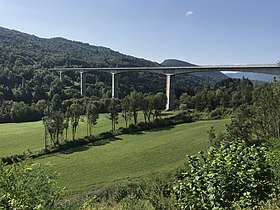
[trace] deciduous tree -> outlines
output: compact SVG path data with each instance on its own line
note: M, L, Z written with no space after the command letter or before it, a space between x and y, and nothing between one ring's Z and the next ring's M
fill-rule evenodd
M75 103L70 106L70 117L72 129L72 137L74 141L76 133L76 132L79 122L81 113L80 110L81 110L80 106L76 103Z
M89 130L89 134L91 137L92 133L92 127L97 124L97 120L99 116L98 110L97 106L96 106L94 101L89 101L87 106L86 109L87 126L87 130Z

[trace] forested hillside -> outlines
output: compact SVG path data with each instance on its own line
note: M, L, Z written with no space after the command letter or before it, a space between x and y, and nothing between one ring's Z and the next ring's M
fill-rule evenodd
M46 39L23 33L13 30L11 30L0 27L0 83L6 86L14 88L16 85L20 85L22 82L22 78L26 80L31 80L40 69L44 69L61 66L66 67L126 67L149 66L159 66L160 64L131 56L125 55L107 48L98 46L94 46L84 43L58 38ZM162 76L156 75L149 79L150 75L146 77L141 73L137 73L127 77L133 78L137 77L135 86L132 84L125 84L132 88L138 89L137 80L140 84L154 82L156 87L164 88L164 85L156 84L155 79L160 80ZM190 77L184 77L183 80L193 80L189 81L180 82L180 86L192 86L210 84L217 80L214 74L212 78L202 79ZM163 66L170 66L170 63L163 62ZM97 75L97 79L100 81L101 76ZM219 81L226 77L220 77ZM72 76L72 80L77 79ZM139 91L142 91L141 86ZM179 65L177 63L173 65Z
M56 66L73 67L97 67L136 66L154 66L158 64L146 60L128 56L104 47L94 46L84 43L67 40L63 38L58 38L46 39L12 30L7 29L0 27L0 65L7 67L17 67L30 66L48 68Z
M29 106L30 109L38 109L43 100L50 101L56 93L59 95L62 101L74 98L80 98L79 87L79 72L74 72L70 73L65 76L65 82L63 85L59 82L58 75L49 71L48 68L59 67L115 67L160 66L158 63L122 54L105 47L95 46L80 42L67 40L63 38L55 38L47 39L0 27L0 122L7 122L11 120L11 111L15 102L22 102L26 105L21 104L17 107ZM120 98L122 98L134 90L138 92L148 93L165 92L165 76L160 74L141 72L122 73L120 83ZM94 96L99 100L104 100L111 97L111 76L107 73L101 72L87 73L87 96ZM176 93L178 99L181 93L191 87L203 87L225 78L221 73L206 78L196 75L181 75L177 77ZM40 118L40 115L33 113L34 120Z
M104 47L91 46L91 45L79 42L67 40L62 38L45 39L34 36L16 31L3 28L0 27L0 84L13 88L22 84L22 79L29 81L33 79L38 81L36 77L43 74L45 76L50 75L49 72L40 72L40 70L46 71L48 68L61 66L66 67L109 67L124 66L128 67L145 66L155 66L160 64L149 61L122 54ZM73 74L70 79L73 83L77 78ZM44 85L50 85L48 81L43 81ZM97 74L97 77L100 81L101 75Z

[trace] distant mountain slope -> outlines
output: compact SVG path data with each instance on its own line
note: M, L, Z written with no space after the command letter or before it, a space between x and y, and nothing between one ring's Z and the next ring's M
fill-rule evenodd
M176 77L180 80L179 81L183 79L183 80L188 79L186 80L191 80L191 83L199 83L194 86L198 85L197 86L211 85L215 84L215 83L228 78L226 75L220 72L206 72L208 73L200 72L195 72L197 73L193 73L182 75L179 76L181 77ZM171 67L172 66L197 66L194 64L183 61L174 59L168 59L164 61L160 64L163 66Z
M164 60L161 64L163 66L170 67L174 67L187 66L185 67L190 66L195 66L197 65L193 64L183 61L175 59L168 59Z

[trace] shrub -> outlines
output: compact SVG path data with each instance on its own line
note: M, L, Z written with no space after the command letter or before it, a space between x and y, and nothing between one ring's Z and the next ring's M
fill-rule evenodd
M104 133L100 133L98 137L100 139L107 139L114 138L114 134L111 132L102 132Z
M224 108L222 107L217 107L216 109L211 111L209 114L209 119L221 119L223 116L224 112Z
M207 156L203 156L200 158L193 156L189 157L189 171L182 173L182 180L179 181L174 188L178 206L181 209L226 209L234 207L243 208L257 208L261 201L266 201L270 199L274 192L274 181L272 172L266 158L266 147L247 146L244 141L238 141L230 144L221 143L220 147L211 147L208 152Z
M38 164L28 164L24 162L21 163L16 163L9 167L6 166L2 163L0 163L0 209L49 209L53 207L56 199L58 199L60 192L56 185L56 183L53 178L47 175L46 167Z
M14 122L23 122L36 121L41 119L42 117L41 113L35 108L37 107L27 105L23 102L14 102L11 109L11 117Z

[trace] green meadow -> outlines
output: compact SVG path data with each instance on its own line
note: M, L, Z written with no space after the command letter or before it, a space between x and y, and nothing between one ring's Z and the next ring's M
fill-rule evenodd
M216 131L221 132L225 131L225 124L229 122L228 118L223 120L218 120L200 121L147 131L134 134L120 135L113 139L105 140L63 152L45 156L33 161L45 164L51 164L50 173L58 172L58 186L65 187L67 193L75 193L94 189L109 186L117 182L146 177L154 173L162 173L171 171L183 165L188 158L185 156L195 154L201 150L206 150L208 146L208 136L207 132L212 125ZM14 154L20 154L24 151L38 149L42 148L44 144L43 137L43 127L42 122L31 122L27 123L20 123L0 124L0 156L3 157ZM94 128L94 134L110 130L111 126L110 122L105 115L101 115L97 125ZM86 135L86 124L82 121L79 126L77 136L82 137ZM121 117L118 127L125 126ZM71 133L69 130L69 138L71 138ZM140 119L143 119L141 115Z
M0 157L4 157L16 154L21 154L29 150L36 150L40 149L44 147L44 130L42 121L36 121L38 122L15 123L10 123L0 124ZM111 130L111 121L107 118L107 114L100 114L97 124L93 128L93 136L103 132ZM87 135L86 128L86 124L82 117L77 130L76 138L83 137ZM119 122L116 128L125 127L125 123L120 113ZM69 127L68 132L68 139L72 139L71 127ZM139 113L139 121L144 121L143 113ZM168 113L167 116L174 114L172 113Z
M44 130L42 120L37 122L13 123L0 124L0 157L3 157L15 154L21 154L27 150L31 150L40 149L44 147ZM95 135L105 131L109 131L111 128L110 120L108 119L106 114L101 114L99 119L97 125L94 126L93 130L93 134ZM77 138L86 136L86 123L81 120L78 127L76 136ZM124 120L120 117L119 121L120 121L117 127L125 126ZM71 127L68 130L68 138L72 139ZM143 118L140 116L140 120Z
M140 133L131 135L121 135L114 139L101 142L97 144L78 148L72 151L57 154L37 160L39 162L44 164L49 163L52 165L51 170L59 173L58 180L59 185L65 187L68 193L74 193L78 191L85 191L97 188L111 185L116 182L140 178L156 173L168 172L174 170L180 166L182 166L187 159L187 155L195 154L201 150L205 150L208 146L208 136L207 131L213 126L220 132L225 130L225 123L228 123L228 120L217 120L213 121L202 121L186 124L178 125L172 128L168 128Z

